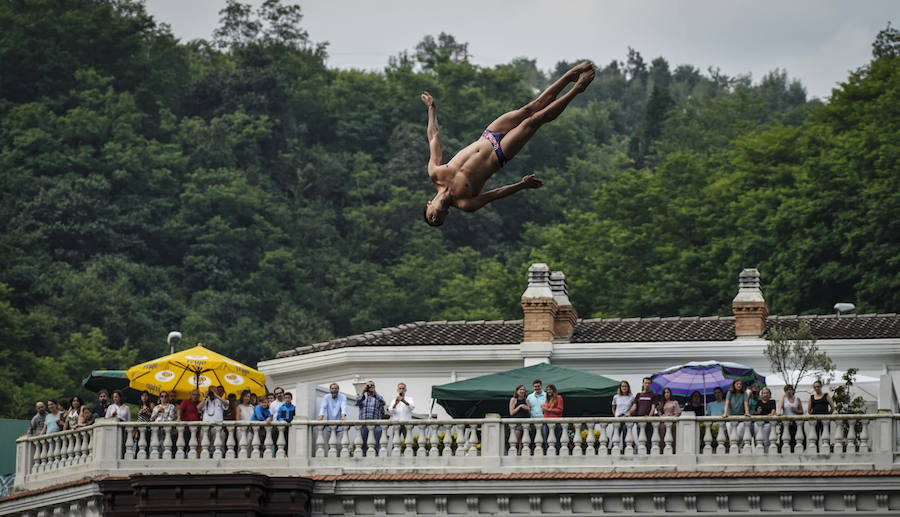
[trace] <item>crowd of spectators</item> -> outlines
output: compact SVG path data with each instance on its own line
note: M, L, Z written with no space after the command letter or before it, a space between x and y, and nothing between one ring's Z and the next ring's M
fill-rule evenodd
M813 385L814 390L806 406L791 386L785 387L783 396L776 403L770 389L752 385L748 389L741 379L735 379L726 393L721 387L714 388L712 400L705 401L700 391L694 391L682 404L667 387L657 394L651 387L651 378L643 378L641 392L633 393L628 381L622 380L611 402L611 411L614 418L663 416L676 417L687 410L698 416L718 416L725 419L726 439L742 440L747 421L727 418L736 416L817 415L834 413L834 402L818 380ZM226 396L224 386L209 387L204 396L195 388L187 398L178 402L170 392L161 392L154 401L148 391L141 392L136 414L137 422L219 422L226 421L291 422L297 413L292 394L279 387L261 397L245 389L238 397L233 394ZM91 426L97 418L114 418L125 423L132 420L132 412L121 391L100 390L95 404L90 409L78 395L64 399L37 402L28 433L34 436ZM548 384L545 391L540 378L532 382L532 393L526 393L526 385L517 385L509 402L508 417L550 419L563 417L565 399L554 384ZM397 384L397 395L388 401L376 391L375 381L368 380L355 400L359 420L411 420L415 404L404 383ZM332 383L318 410L317 420L339 421L348 419L347 398L336 383ZM675 426L667 426L663 423L644 423L646 446L650 451L654 439L663 449L667 432L672 434L671 445L675 443ZM618 424L608 423L605 429L609 448L625 446L629 429L626 421ZM382 425L363 426L360 432L364 455L371 436L377 456L382 436ZM553 429L557 449L561 446L562 425L549 423L529 427L532 439L539 428L545 445ZM770 447L771 422L753 422L752 434L755 438L760 431L766 451ZM343 427L330 425L323 428L324 441L329 444L333 432L340 443ZM795 421L785 425L790 447L794 447L799 429ZM513 429L521 455L524 426L518 425ZM631 428L634 444L639 442L640 428L635 423ZM715 440L718 424L712 424L712 435ZM404 439L407 431L402 425L398 431ZM817 435L822 433L822 422L816 424ZM618 429L619 444L612 439Z
M293 395L278 387L272 392L260 397L244 389L239 398L233 394L226 396L224 386L210 387L203 397L198 389L191 390L187 399L175 400L174 393L163 391L155 399L146 391L141 392L137 407L135 420L139 422L192 422L199 421L210 422L233 421L291 422L296 414L296 407L292 404ZM97 418L114 418L122 422L132 421L132 410L121 391L116 390L111 393L102 388L98 393L96 402L92 408L87 407L79 396L36 403L35 414L31 419L28 435L35 436L84 427L92 425Z
M611 411L614 418L663 416L676 418L684 411L691 411L697 416L711 416L726 419L726 440L743 440L747 421L735 419L727 421L728 417L757 416L804 415L804 405L791 386L785 387L784 394L778 402L774 400L770 389L753 384L748 389L741 379L735 379L726 393L721 387L714 388L712 401L705 401L700 391L694 391L682 404L667 386L658 394L651 388L652 380L646 376L642 381L641 393L633 394L628 380L622 380L611 402ZM526 385L517 385L509 401L508 418L554 418L562 416L563 406L562 397L551 383L544 392L542 380L537 379L532 382L533 391L526 395ZM807 407L808 414L817 415L832 414L835 409L831 396L823 390L822 382L816 380ZM664 448L667 431L672 433L671 445L675 444L675 426L667 427L665 423L645 423L644 427L648 452L652 448L653 440L657 440L660 448ZM605 431L610 449L617 447L625 449L629 423L624 422L617 424L607 423ZM770 448L771 422L753 422L752 436L756 437L760 430L765 451ZM786 425L791 449L795 446L798 426L795 421ZM518 453L522 454L524 426L518 424L514 429ZM631 426L634 444L639 443L640 423ZM546 445L549 434L549 424L541 424L542 439ZM560 424L554 424L558 448L562 430ZM822 433L823 422L816 422L816 436ZM712 436L715 441L718 425L712 424ZM619 437L618 445L613 439L617 430ZM532 437L537 430L532 429Z

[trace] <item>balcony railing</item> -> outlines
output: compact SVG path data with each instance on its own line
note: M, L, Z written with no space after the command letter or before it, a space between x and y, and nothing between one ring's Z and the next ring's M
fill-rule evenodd
M16 489L35 489L88 477L162 473L220 474L238 471L275 475L424 472L466 472L667 471L690 472L716 470L751 471L782 470L885 470L900 467L900 414L761 417L695 417L688 413L680 417L626 418L503 419L497 418L444 420L331 422L296 420L292 423L222 422L123 423L104 419L87 428L37 437L20 437L17 442Z

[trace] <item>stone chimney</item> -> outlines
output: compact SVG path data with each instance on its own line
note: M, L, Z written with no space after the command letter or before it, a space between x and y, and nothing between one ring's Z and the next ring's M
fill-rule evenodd
M761 278L758 270L754 268L742 270L739 276L739 290L732 303L733 312L735 317L735 332L738 339L755 339L762 336L766 328L766 322L769 312L761 290Z
M524 342L551 342L554 334L555 321L558 309L550 283L550 271L548 265L541 263L534 263L529 269L528 287L522 295L521 300L524 316Z
M567 340L572 336L577 320L577 314L568 297L568 287L566 278L564 273L560 271L555 271L550 273L550 284L553 298L557 305L557 312L554 319L553 338Z

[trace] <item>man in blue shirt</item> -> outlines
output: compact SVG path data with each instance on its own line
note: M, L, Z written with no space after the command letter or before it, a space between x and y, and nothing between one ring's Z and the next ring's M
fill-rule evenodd
M546 392L542 391L542 381L536 378L533 382L533 393L528 395L526 401L527 399L531 414L531 418L543 418L543 410L541 406L546 403ZM547 425L542 425L542 435L544 447L546 446L549 434L549 429ZM529 425L532 442L534 439L535 433L532 427Z
M358 396L356 400L356 405L359 409L359 420L381 420L384 415L385 401L381 395L377 394L374 381L371 380L366 382L363 393ZM361 432L363 456L367 454L367 440L369 432L369 426L367 425L362 427ZM377 424L374 428L375 441L374 446L376 456L380 453L378 451L382 430Z
M347 417L346 401L346 396L339 391L340 389L338 383L332 383L329 387L330 394L324 397L320 406L317 420L345 420ZM327 426L322 429L323 433L323 438L326 451L329 447L332 428ZM342 437L342 427L338 426L335 429L336 448L340 454L340 444Z
M296 407L292 403L292 393L287 392L283 394L283 403L279 406L275 420L278 421L284 421L290 423L296 414Z

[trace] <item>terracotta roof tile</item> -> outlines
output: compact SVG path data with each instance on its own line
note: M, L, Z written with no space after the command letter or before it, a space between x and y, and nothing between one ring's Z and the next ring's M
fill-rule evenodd
M418 321L279 352L276 357L281 358L355 346L399 346L519 344L523 338L523 320L500 321L479 321ZM734 316L672 317L585 319L577 321L571 340L574 343L725 341L735 340ZM769 316L767 323L767 332L774 326L794 328L801 322L809 324L814 335L820 339L867 339L900 337L900 316L894 313L889 314L790 316Z
M538 472L530 473L495 473L491 474L479 473L449 473L445 474L431 473L362 474L325 475L309 476L311 480L323 482L346 481L469 481L492 480L537 480L560 479L705 479L738 478L807 478L830 477L842 478L849 477L900 477L900 470L856 470L814 471L805 471L728 472L587 472L553 473Z

